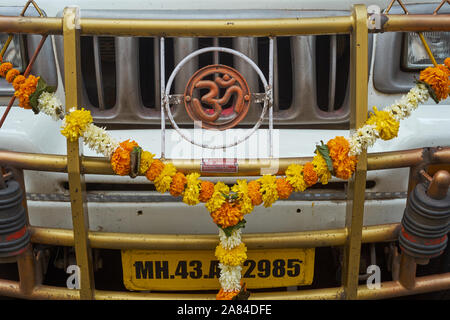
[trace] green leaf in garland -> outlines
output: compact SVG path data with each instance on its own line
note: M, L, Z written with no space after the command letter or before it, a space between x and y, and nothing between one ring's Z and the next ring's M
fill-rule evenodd
M40 96L46 89L48 87L47 84L44 79L40 78L39 78L35 91L31 94L29 98L30 104L34 113L37 114L38 114L40 110L39 111L38 104L38 100Z
M142 149L141 147L134 147L132 151L130 153L130 172L129 174L131 178L134 178L138 176L139 175L139 171L141 159L141 155Z
M421 84L425 85L428 90L429 93L432 98L438 105L439 101L433 88L427 83L423 81L415 79L415 83L417 84Z
M329 154L329 151L328 146L321 141L321 145L316 145L316 149L324 159L325 160L329 171L333 174L333 165L332 160Z
M236 225L225 228L222 228L227 237L230 237L233 231L241 228L245 228L246 221L244 218L243 220L236 224Z

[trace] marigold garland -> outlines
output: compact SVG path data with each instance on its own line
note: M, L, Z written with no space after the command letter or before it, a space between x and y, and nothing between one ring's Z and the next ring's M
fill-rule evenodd
M30 75L26 78L18 76L14 79L13 84L16 83L17 89L14 87L16 91L15 91L14 95L19 99L19 106L25 109L32 109L30 104L29 99L36 89L37 84L40 78L41 77L35 77L32 75Z
M375 107L364 125L351 134L348 140L338 136L321 146L317 146L313 161L304 165L292 164L286 169L285 177L277 178L271 175L265 175L254 181L239 180L230 188L222 182L213 183L199 179L200 174L196 172L186 175L177 171L171 163L164 164L160 159L152 159L155 155L141 149L135 141L126 140L118 144L105 130L94 125L89 111L83 109L70 112L64 116L61 102L57 99L53 90L40 83L38 77L30 75L26 78L8 62L4 62L0 56L0 76L5 77L15 90L14 95L19 98L19 107L30 109L30 97L33 96L33 108L37 107L36 114L40 111L50 116L55 120L64 119L61 133L71 141L75 141L81 137L88 146L110 158L112 168L117 175L130 175L131 152L140 152L137 157L139 173L144 174L150 181L154 181L155 187L161 193L169 191L172 196L183 196L183 202L189 205L197 205L201 200L209 211L214 223L219 226L219 234L220 242L215 251L221 271L219 281L222 287L215 298L220 299L231 299L240 293L242 264L247 258L245 245L241 240L241 229L245 223L243 215L251 212L253 207L263 203L265 207L270 207L277 199L287 199L293 191L299 192L319 182L326 185L333 175L339 178L346 179L350 178L356 168L357 156L374 144L377 138L388 140L397 136L399 128L399 121L409 116L417 107L431 96L437 102L448 97L450 84L450 58L446 58L443 65L427 68L420 73L420 79L412 89L398 101L380 111ZM39 92L35 93L38 82L40 86Z
M124 175L128 175L130 171L130 153L134 147L138 147L138 144L134 141L127 140L122 142L121 142L117 148L114 152L111 158L111 164L112 168L116 174L123 176Z
M64 136L70 141L76 141L83 133L88 125L92 123L93 121L90 111L86 110L83 108L79 110L75 110L66 115L61 132L63 136Z
M303 192L307 187L305 180L304 182L303 173L303 166L298 164L292 164L290 165L289 165L285 172L287 180L292 186L296 192Z
M230 190L228 186L222 182L221 183L220 181L216 183L214 187L214 191L210 199L206 202L205 206L209 212L213 212L220 208L222 205L226 200L225 195L228 195Z
M378 111L376 107L373 107L373 112L369 118L365 123L369 125L374 125L378 133L380 138L384 140L388 140L392 139L398 135L399 127L400 123L394 117L392 113L384 110Z
M222 264L230 266L238 266L242 264L246 259L247 261L247 248L244 243L241 243L240 245L228 250L228 249L223 248L220 244L216 247L215 254L216 257Z
M8 71L12 69L13 67L12 63L8 62L7 62L0 64L0 75L1 77L5 77Z
M348 140L341 136L338 136L328 141L327 145L329 149L329 154L333 161L333 167L336 177L347 180L349 179L355 170L356 166L357 160L356 156L350 156L348 155L350 148Z
M220 289L216 296L216 300L232 300L238 293L239 295L240 290L229 291L229 292L223 290L225 289Z
M240 222L243 218L243 214L239 205L235 203L224 202L219 208L211 212L211 216L215 224L223 228L227 228L235 225Z
M185 176L182 172L176 172L176 173L172 178L172 182L170 186L170 194L173 196L178 196L182 195L183 191L184 191L187 180Z
M279 198L280 199L288 199L292 192L293 192L293 188L291 184L288 182L286 178L280 178L276 180L276 186Z
M155 154L153 154L147 151L143 151L141 154L141 160L139 170L140 174L145 174L150 167L154 160L153 157L154 159Z
M195 205L199 203L200 202L199 197L200 192L200 188L199 186L201 182L198 178L200 177L200 173L191 173L186 176L187 181L185 191L184 190L183 202L189 205Z
M303 168L303 178L307 186L311 186L317 183L318 179L318 176L315 170L314 169L314 165L310 162L309 162L305 164Z
M328 184L328 182L331 178L331 173L328 169L327 163L326 162L322 156L318 152L314 157L312 163L314 167L314 169L317 174L318 178L323 185Z
M168 163L164 165L163 169L160 174L156 179L155 177L154 183L155 187L158 192L163 193L167 192L170 188L172 181L172 177L176 174L176 170L175 166L171 163Z
M8 71L5 77L5 78L7 82L12 83L16 77L20 74L20 71L18 70L13 68Z
M262 202L262 195L260 191L261 186L259 182L255 180L248 182L248 194L252 202L252 205L255 206L260 205Z
M151 164L149 168L146 172L146 176L148 180L153 181L159 176L164 168L164 163L158 159L155 159Z
M450 83L449 78L450 72L448 67L444 65L438 65L435 67L429 67L424 70L420 72L420 80L425 82L431 86L438 100L443 100L447 98L449 90Z
M202 202L207 202L212 196L214 192L214 183L213 183L209 181L201 181L200 190L199 200Z
M232 186L231 191L235 192L237 195L237 200L239 203L243 214L247 214L253 211L253 207L252 200L249 196L248 192L249 193L247 181L238 179L236 182L236 184Z

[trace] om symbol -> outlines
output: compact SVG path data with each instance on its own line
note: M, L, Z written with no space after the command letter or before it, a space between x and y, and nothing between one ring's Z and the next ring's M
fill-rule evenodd
M250 103L250 92L246 81L238 71L230 67L223 65L211 65L198 70L190 79L186 87L184 95L185 106L188 114L195 121L201 121L203 128L208 129L225 130L235 126L244 119L248 111ZM201 89L206 89L210 91L198 98ZM219 98L222 88L223 96ZM234 98L231 105L229 103L232 98Z

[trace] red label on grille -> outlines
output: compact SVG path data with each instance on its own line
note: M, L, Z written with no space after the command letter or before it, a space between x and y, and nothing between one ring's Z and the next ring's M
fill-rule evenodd
M238 171L238 166L237 159L231 159L226 158L222 159L202 159L201 168L201 172L220 173L237 173Z

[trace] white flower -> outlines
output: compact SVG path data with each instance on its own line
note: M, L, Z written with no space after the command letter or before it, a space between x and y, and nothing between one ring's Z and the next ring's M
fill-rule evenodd
M219 263L219 268L221 269L219 281L223 290L226 292L236 291L241 289L241 285L240 284L242 267L240 266L230 266Z
M82 136L86 145L93 150L100 154L102 154L107 157L111 157L112 154L119 145L119 143L110 136L107 131L103 128L98 127L91 123L86 128Z
M241 229L234 229L231 234L229 238L227 236L223 230L219 228L219 236L222 247L228 250L232 249L237 246L241 244Z
M62 104L56 96L55 93L51 93L43 91L40 95L38 99L38 109L44 113L52 117L52 119L56 121L60 119L60 114L62 114L63 110Z
M378 136L378 133L375 125L365 125L360 128L353 134L351 136L349 140L350 148L349 154L350 156L354 155L358 155L365 149L372 146L375 142Z

